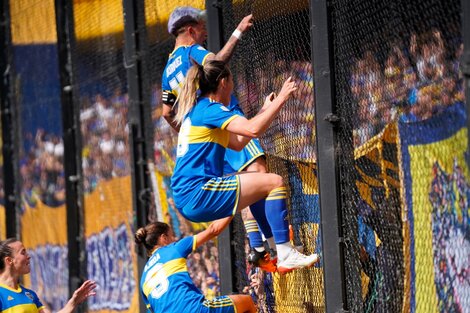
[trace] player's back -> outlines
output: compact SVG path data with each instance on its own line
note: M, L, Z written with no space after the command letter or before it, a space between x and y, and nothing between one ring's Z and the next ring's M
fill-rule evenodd
M144 269L141 281L141 288L147 303L151 306L154 313L188 312L199 312L204 297L194 284L189 275L186 263L186 258L192 251L194 243L194 237L186 237L179 241L169 245L160 248L154 252L148 261Z
M162 91L171 93L177 97L184 83L187 72L194 63L203 64L206 58L210 53L203 47L197 44L187 46L182 46L176 47L174 51L170 55L162 76Z

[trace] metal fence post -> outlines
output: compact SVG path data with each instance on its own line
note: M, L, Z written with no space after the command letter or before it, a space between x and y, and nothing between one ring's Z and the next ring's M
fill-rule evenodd
M61 97L61 104L64 150L64 174L66 178L65 185L66 197L68 254L69 274L69 295L71 296L87 276L87 270L86 247L84 235L84 220L81 163L81 144L80 117L78 101L74 101L76 92L73 82L74 78L74 66L72 54L74 46L73 4L66 0L55 0L57 43ZM85 306L79 306L79 312L86 312Z
M338 120L335 111L334 77L331 22L326 0L310 0L311 31L311 50L314 72L314 90L316 115L316 130L319 191L319 196L321 217L322 251L325 297L325 312L343 312L346 301L342 245L341 240L341 229L340 194L338 172L338 162L335 155L336 137L335 125Z
M149 133L150 113L148 78L145 74L145 56L148 51L145 18L145 0L123 0L125 49L124 54L124 63L126 67L129 99L129 121L131 157L132 200L135 216L134 229L147 225L151 198L151 184L148 173L147 162L152 157L151 148L152 150L151 139L154 137ZM146 252L140 248L138 251L138 272L140 278L147 259ZM141 297L139 296L140 309L143 313L146 309Z
M235 255L233 243L233 221L218 237L219 264L220 276L220 282L221 294L230 294L236 291L236 286L235 271L233 259L234 255ZM222 48L224 43L222 17L221 4L219 0L206 0L205 4L206 8L207 16L208 44L208 48L210 51L217 52Z
M18 155L18 148L15 144L18 140L16 117L15 106L13 102L12 82L13 72L12 49L11 26L9 4L9 0L1 0L0 5L1 12L0 17L0 72L2 76L0 86L0 97L1 119L3 167L4 197L6 224L6 237L19 237L19 218L17 213L20 202L19 188Z

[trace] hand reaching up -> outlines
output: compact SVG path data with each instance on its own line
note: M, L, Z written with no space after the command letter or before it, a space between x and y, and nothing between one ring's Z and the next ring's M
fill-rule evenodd
M77 306L81 304L91 296L96 295L95 289L97 285L94 281L90 280L86 280L78 289L76 289L72 296L64 307L56 313L71 313L75 310ZM49 310L44 309L39 311L39 313L50 313Z
M246 16L242 19L237 27L237 28L240 32L244 33L250 29L253 25L253 15L251 14Z
M297 87L295 81L291 78L293 77L289 77L284 83L278 96L276 99L278 99L281 103L285 103L290 97L295 90L297 90Z
M295 81L294 82L290 76L284 83L279 94L280 95L277 95L273 92L268 95L265 99L264 105L263 106L260 111L260 113L267 109L274 101L276 101L281 105L282 105L289 99L293 92L297 89Z
M70 301L72 301L75 306L79 305L80 304L85 301L88 297L95 295L96 293L95 289L97 286L95 282L91 280L87 280L77 289L76 289L71 298Z

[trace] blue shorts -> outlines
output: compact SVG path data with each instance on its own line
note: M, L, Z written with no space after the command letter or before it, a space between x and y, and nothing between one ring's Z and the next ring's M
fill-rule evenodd
M250 141L241 151L237 151L229 149L226 149L224 160L224 173L228 174L242 171L248 166L255 160L259 157L265 155L263 150L258 139L255 138Z
M178 208L181 214L187 219L194 222L208 222L234 215L236 212L239 199L240 187L239 177L235 174L230 176L218 177L211 179L197 188L191 191L191 200L182 207Z
M212 313L236 313L235 307L233 301L230 297L226 296L221 296L215 298L211 300L204 300L203 304L208 310L203 312Z

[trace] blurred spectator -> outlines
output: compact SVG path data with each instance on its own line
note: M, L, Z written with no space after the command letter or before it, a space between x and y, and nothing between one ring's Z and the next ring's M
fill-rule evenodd
M392 43L391 48L382 66L371 51L366 51L362 57L356 61L352 68L350 82L351 94L358 107L358 116L353 120L354 124L353 138L355 147L360 146L377 134L388 124L397 119L406 123L416 122L430 118L457 102L464 101L462 75L459 69L459 62L463 49L457 33L453 34L453 38L445 42L441 31L437 29L433 29L427 33L411 35L408 49L400 43Z

